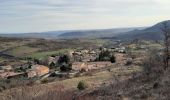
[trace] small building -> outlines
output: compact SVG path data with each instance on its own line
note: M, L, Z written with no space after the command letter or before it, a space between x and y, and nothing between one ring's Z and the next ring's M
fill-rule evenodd
M121 49L117 52L122 53L126 53L126 51L122 49Z
M11 72L2 72L4 73L0 73L0 78L5 79L18 78L27 76L24 74L26 73L21 73Z
M74 51L72 50L71 49L68 53L69 56L72 57L73 57Z
M127 49L124 47L119 48L122 50L123 50Z
M48 57L48 64L49 66L52 62L55 63L58 61L59 57L60 56L55 56L57 57Z
M88 50L81 50L82 55L83 54L86 54L90 51Z
M90 51L89 54L96 54L96 52L94 51Z
M82 53L80 52L74 52L73 55L82 55Z
M81 69L85 67L85 63L83 62L74 62L72 65L72 69L76 71L80 71Z
M49 68L45 66L41 65L34 65L30 67L32 68L27 72L29 73L27 73L29 78L31 78L37 76L39 77L49 73Z
M52 64L50 63L54 62L55 58L56 57L48 57L48 64Z

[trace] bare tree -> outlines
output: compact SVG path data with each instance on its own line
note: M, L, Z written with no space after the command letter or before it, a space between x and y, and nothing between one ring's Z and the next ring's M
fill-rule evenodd
M169 64L170 54L169 56L170 42L170 25L169 27L167 22L164 22L163 25L162 30L164 37L164 69L166 70L168 68Z

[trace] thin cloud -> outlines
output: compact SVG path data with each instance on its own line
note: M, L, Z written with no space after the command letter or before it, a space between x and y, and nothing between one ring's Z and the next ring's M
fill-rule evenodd
M169 8L170 1L168 0L113 0L0 0L0 23L4 23L0 25L0 32L23 32L46 31L54 30L77 29L82 29L85 27L89 29L102 28L122 27L129 26L135 26L135 24L141 26L149 25L154 23L158 21L165 20L170 17L169 10L170 12L170 6Z

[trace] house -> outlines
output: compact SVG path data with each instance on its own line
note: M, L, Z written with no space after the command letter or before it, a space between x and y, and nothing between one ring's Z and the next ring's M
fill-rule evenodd
M29 78L31 78L37 76L39 77L49 73L49 68L45 66L41 65L34 65L30 67L32 68L27 72L29 73L27 73Z
M55 57L48 57L48 64L49 66L52 62L55 63L54 60L55 62Z
M80 71L81 69L85 67L85 63L83 62L74 62L72 65L72 69L76 71Z
M115 47L114 52L125 53L126 53L126 48L124 47L119 47L121 48L116 48Z
M80 52L74 52L73 55L82 55L82 53Z
M21 73L11 72L4 72L0 73L0 78L5 79L5 78L8 79L14 78L18 78L26 76L25 73Z
M96 52L94 51L90 51L89 54L96 54Z
M124 47L119 48L122 50L123 50L127 49Z
M52 62L55 63L58 61L59 57L60 56L55 56L57 57L48 57L48 64L49 66Z
M72 57L73 57L74 51L72 50L71 49L68 53L69 56Z
M126 53L126 51L122 49L121 49L117 52L122 53Z
M81 50L82 55L83 54L86 54L90 51L88 50Z

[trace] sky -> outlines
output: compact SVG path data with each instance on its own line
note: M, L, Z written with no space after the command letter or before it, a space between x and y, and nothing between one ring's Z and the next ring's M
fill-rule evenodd
M7 33L40 32L46 31L69 30L92 29L104 29L111 28L132 27L137 27L150 26L155 24L158 22L170 19L170 0L0 0L0 33Z

